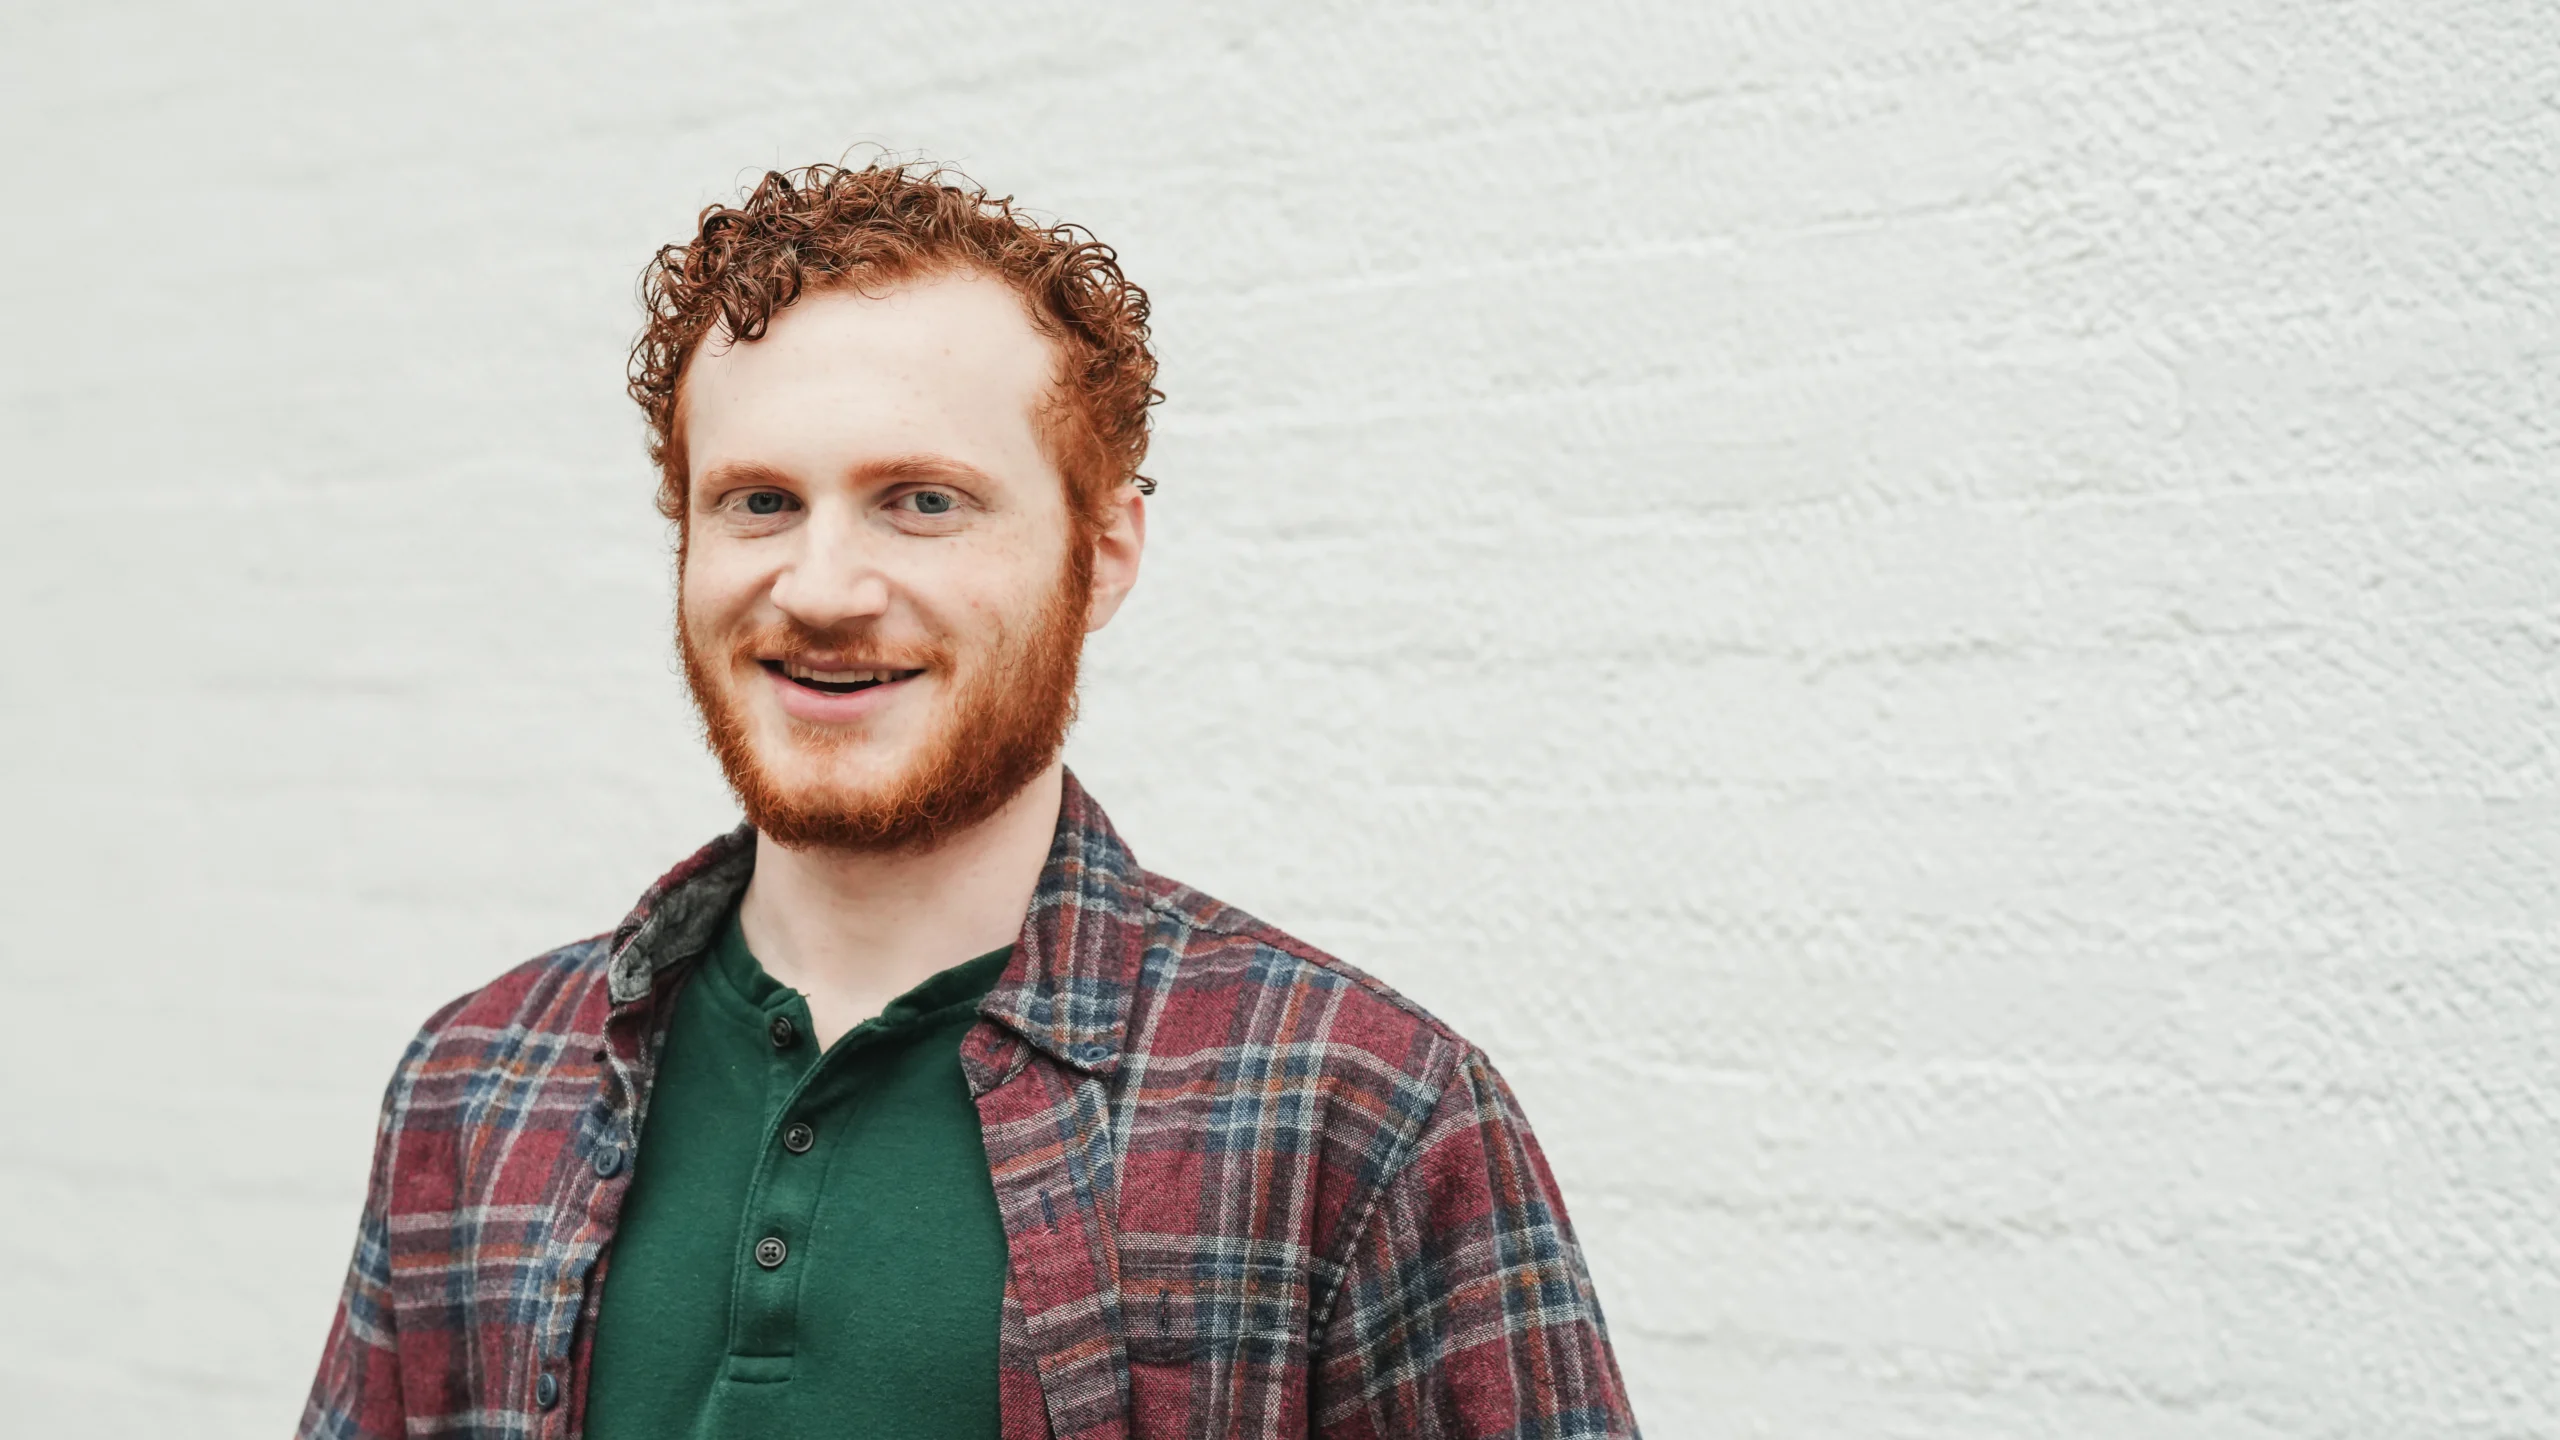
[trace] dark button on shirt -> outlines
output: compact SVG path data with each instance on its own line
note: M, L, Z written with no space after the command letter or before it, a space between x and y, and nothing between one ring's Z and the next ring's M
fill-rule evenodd
M809 1023L805 998L770 978L747 950L735 918L679 994L615 1242L607 1261L589 1385L587 1432L604 1440L773 1440L806 1435L986 1437L998 1431L998 1340L1008 1255L976 1111L958 1063L958 1046L1011 952L997 951L936 975L820 1053L796 1042Z

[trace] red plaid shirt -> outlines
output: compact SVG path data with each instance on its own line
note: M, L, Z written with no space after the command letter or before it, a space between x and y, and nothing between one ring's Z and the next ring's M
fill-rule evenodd
M1511 1093L1480 1052L1379 982L1202 894L1144 871L1070 776L1054 844L1011 963L961 1047L1010 1247L1000 1338L1003 1435L1012 1440L1174 1436L1631 1437L1636 1431L1598 1306L1552 1176ZM434 1014L404 1055L387 1093L355 1255L299 1435L573 1437L582 1433L588 1346L674 993L742 891L754 862L751 831L716 840L661 879L616 931L542 956Z

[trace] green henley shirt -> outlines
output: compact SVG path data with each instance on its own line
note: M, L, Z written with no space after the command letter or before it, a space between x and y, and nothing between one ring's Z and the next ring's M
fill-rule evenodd
M678 998L630 1189L608 1264L590 1370L587 1431L598 1440L794 1440L847 1436L951 1439L998 1434L998 1332L1008 1256L975 1110L959 1065L958 1046L1010 954L1000 949L933 976L819 1053L804 996L769 977L749 951L735 916Z

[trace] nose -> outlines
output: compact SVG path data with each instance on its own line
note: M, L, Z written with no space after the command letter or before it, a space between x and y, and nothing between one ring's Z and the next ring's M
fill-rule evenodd
M770 595L775 606L808 628L822 630L877 619L888 609L890 586L857 520L844 505L817 505L797 530L801 544L775 580Z

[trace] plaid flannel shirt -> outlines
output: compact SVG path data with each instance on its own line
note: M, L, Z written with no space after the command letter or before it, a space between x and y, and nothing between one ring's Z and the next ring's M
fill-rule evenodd
M1480 1052L1377 981L1219 902L1143 870L1071 776L1055 840L1012 960L961 1047L1010 1249L999 1341L1002 1434L1010 1440L1177 1436L1628 1437L1636 1432L1598 1306L1551 1174L1511 1093ZM615 932L543 955L434 1014L406 1051L387 1092L353 1261L299 1436L579 1436L593 1323L674 994L747 883L755 840L745 828L713 842L658 882Z

